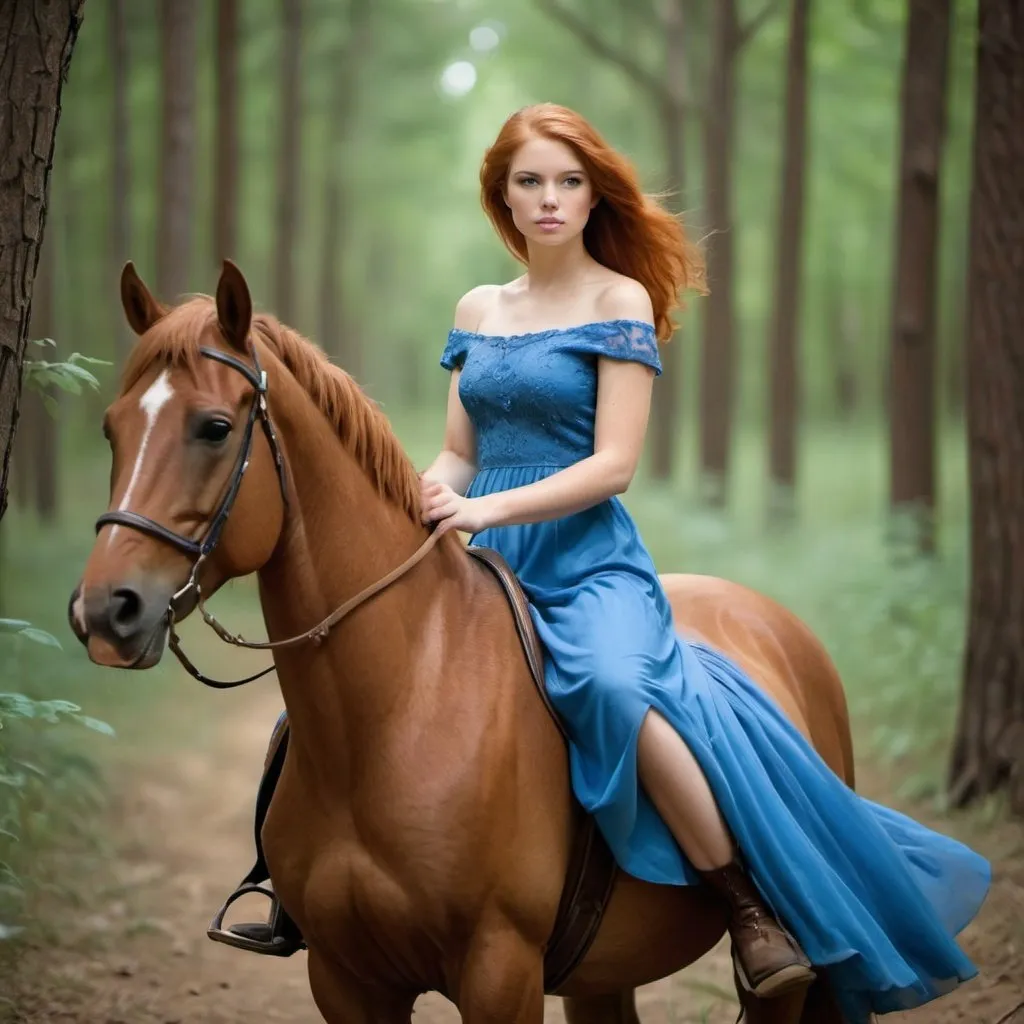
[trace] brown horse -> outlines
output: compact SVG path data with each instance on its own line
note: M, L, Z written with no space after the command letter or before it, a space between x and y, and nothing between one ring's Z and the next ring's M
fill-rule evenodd
M126 318L140 338L103 425L113 450L110 505L70 607L71 626L99 665L143 669L158 663L174 624L229 579L256 572L266 628L272 641L302 633L365 588L393 580L318 635L275 649L276 670L292 730L286 759L262 836L275 890L307 941L310 988L329 1024L408 1024L416 996L433 989L446 994L472 1024L539 1024L543 1017L543 960L566 875L573 809L564 743L533 687L507 601L491 572L469 556L454 532L438 539L419 522L417 474L379 410L317 348L268 315L253 316L248 286L239 270L226 262L215 293L168 309L157 303L129 263L121 278ZM851 738L841 681L822 646L800 620L763 596L717 578L673 575L663 577L681 628L731 656L770 693L838 775L853 784ZM724 908L705 886L657 887L619 872L601 928L583 960L559 990L572 1024L637 1023L632 990L695 962L725 934ZM760 1005L741 992L748 1020L770 1024L831 1024L840 1020L821 979L807 991ZM393 573L414 552L420 560Z

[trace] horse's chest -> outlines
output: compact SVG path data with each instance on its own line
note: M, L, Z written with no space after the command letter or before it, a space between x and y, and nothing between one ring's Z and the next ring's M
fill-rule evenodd
M441 902L421 871L404 870L402 864L389 864L360 845L341 843L319 851L305 879L302 903L304 913L303 930L308 942L330 950L332 954L361 974L426 987L435 987L440 981L441 965L435 962L437 947L449 943L454 914L448 901Z

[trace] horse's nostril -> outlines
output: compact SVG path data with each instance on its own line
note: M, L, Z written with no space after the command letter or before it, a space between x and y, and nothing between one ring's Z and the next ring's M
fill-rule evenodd
M70 627L75 636L83 643L87 643L88 639L88 635L85 623L80 619L78 606L81 599L81 584L73 590L69 600L67 612Z
M126 637L133 633L143 612L143 602L141 596L134 589L127 587L120 587L113 591L110 604L109 615L111 628L117 636Z

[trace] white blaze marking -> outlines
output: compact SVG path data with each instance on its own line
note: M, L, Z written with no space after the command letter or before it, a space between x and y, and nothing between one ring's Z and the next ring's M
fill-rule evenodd
M169 373L165 368L139 400L139 406L146 418L146 426L130 479L119 507L120 511L126 510L140 474L147 446L159 413L166 403L172 398L174 393L169 381ZM115 523L110 534L110 542L114 539L119 527Z

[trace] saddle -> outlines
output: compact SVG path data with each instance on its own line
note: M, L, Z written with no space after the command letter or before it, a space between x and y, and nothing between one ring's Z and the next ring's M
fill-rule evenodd
M554 925L544 956L544 986L546 994L556 994L582 961L596 937L611 895L618 872L614 858L593 817L574 798L573 803L574 830L567 872ZM526 598L514 573L500 554L489 548L470 546L465 549L495 575L509 601L517 630L536 691L567 744L567 731L546 693L543 654L530 617ZM243 882L243 891L264 891L258 884L270 878L264 857L261 837L262 827L285 760L289 728L283 719L271 740L256 804L255 821L256 863Z

